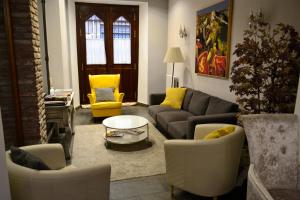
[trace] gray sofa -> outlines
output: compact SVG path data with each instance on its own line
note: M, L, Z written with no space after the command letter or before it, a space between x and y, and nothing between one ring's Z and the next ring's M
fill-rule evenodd
M169 139L194 139L194 129L197 124L214 123L223 123L236 124L237 120L237 114L239 110L238 105L207 94L200 91L195 90L187 88L184 99L182 104L182 108L178 110L168 106L164 106L158 105L165 99L165 94L154 94L150 95L150 100L149 113L156 122L156 127Z

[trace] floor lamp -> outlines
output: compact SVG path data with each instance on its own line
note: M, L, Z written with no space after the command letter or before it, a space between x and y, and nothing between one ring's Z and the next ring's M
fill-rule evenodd
M174 67L175 63L182 63L184 61L181 51L179 47L169 47L167 51L164 58L164 63L173 63L172 74L172 78L171 87L174 87Z

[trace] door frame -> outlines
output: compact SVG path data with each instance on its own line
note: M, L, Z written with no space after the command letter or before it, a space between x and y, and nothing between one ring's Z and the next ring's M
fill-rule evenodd
M85 54L84 50L85 44L81 44L82 40L78 34L80 31L80 25L78 19L82 17L79 14L79 6L83 5L89 6L94 5L92 6L106 7L104 6L111 7L131 7L137 11L136 21L135 26L135 37L138 39L133 39L134 43L131 48L131 54L132 56L131 65L134 66L134 73L136 78L134 88L135 93L134 97L136 102L138 101L138 93L139 71L139 16L139 5L126 5L98 3L93 3L75 2L75 14L76 34L77 60L78 64L77 63L78 75L78 80L79 96L80 104L85 104L87 98L84 93L84 83L85 74L81 73L85 70L82 70L86 63L86 58L82 60L82 56L78 56L83 53ZM109 73L111 73L113 69L113 65L120 65L118 64L113 64L113 61L109 61L109 59L113 60L113 55L109 56L106 54L107 65L111 65ZM113 53L113 48L110 43L104 46L107 53ZM112 35L112 30L108 30L110 28L107 28L107 33L105 36L105 40L110 35ZM114 69L118 69L122 70L123 69L117 67ZM81 46L81 48L78 47ZM109 26L111 25L106 25ZM120 85L121 87L121 82Z

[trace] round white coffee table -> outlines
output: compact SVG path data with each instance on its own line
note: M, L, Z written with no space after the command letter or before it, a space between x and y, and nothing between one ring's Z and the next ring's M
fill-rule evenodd
M111 143L114 144L130 144L139 142L145 140L149 143L149 131L148 120L145 118L140 116L132 115L121 115L119 116L115 116L107 118L102 122L105 128L105 145L108 149L109 148ZM119 136L107 136L113 132L119 134Z

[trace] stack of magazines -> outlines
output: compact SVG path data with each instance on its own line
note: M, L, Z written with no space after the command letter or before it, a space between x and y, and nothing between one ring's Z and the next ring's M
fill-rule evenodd
M106 133L106 137L123 137L124 135L124 131L112 130L114 131L109 131Z
M56 89L54 95L46 95L44 99L45 101L45 105L48 106L63 106L67 104L69 99L72 92L73 91L60 90L56 91Z
M109 131L106 133L106 137L123 137L125 133L126 134L137 135L144 133L144 131L142 130L111 130L113 131Z

